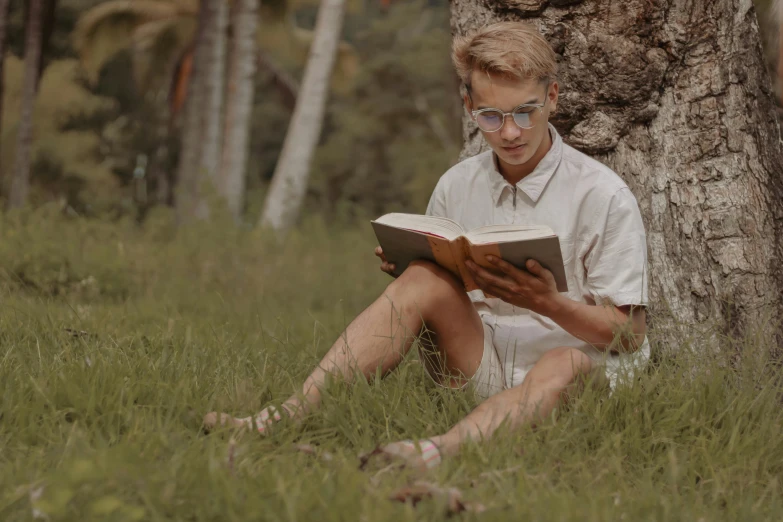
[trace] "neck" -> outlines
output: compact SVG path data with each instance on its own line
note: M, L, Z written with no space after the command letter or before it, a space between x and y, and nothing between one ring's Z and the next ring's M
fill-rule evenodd
M527 162L519 165L512 165L505 162L497 155L498 169L500 173L509 184L515 185L533 171L552 147L552 141L551 134L548 130L545 136L535 153Z

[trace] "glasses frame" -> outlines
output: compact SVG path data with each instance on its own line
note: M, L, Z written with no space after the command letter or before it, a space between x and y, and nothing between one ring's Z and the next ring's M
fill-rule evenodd
M520 125L513 116L519 109L531 107L536 108L542 113L545 103L540 103L538 104L522 104L516 107L509 112L505 112L496 108L487 108L471 111L472 117L481 131L491 133L500 131L505 125L506 117L510 115L512 116L512 121L521 129L530 129L536 126L535 124L525 127ZM498 128L494 130L484 130L478 123L478 116L482 113L491 111L500 113L502 116L502 121Z

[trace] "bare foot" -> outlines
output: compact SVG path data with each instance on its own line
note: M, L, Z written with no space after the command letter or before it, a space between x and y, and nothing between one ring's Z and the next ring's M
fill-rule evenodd
M239 429L245 429L249 431L257 430L260 434L264 434L276 423L282 420L283 416L280 411L285 412L289 418L292 416L292 411L285 405L279 409L270 405L253 417L236 418L226 413L210 412L204 416L203 423L205 430L210 431L218 427L231 427Z
M437 447L430 440L421 440L418 447L413 441L407 440L388 444L384 446L380 446L371 452L360 457L361 463L361 468L365 467L371 458L377 458L387 464L399 463L403 467L413 469L423 472L434 467L441 463L441 456Z

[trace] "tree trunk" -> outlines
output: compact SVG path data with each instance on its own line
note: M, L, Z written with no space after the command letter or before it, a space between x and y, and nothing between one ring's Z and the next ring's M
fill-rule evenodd
M240 220L244 196L249 137L254 95L257 52L256 35L258 18L259 0L236 0L232 13L233 31L230 54L225 122L225 129L219 190L227 202L229 210L236 220Z
M778 42L777 65L776 76L777 74L778 101L781 106L783 106L783 0L774 0L774 11L776 19L777 33Z
M323 121L329 85L341 32L345 5L343 0L323 0L320 5L315 28L315 32L295 109L289 126L280 158L276 167L261 219L261 225L270 227L282 236L296 220L306 192L311 159L319 138Z
M453 34L463 35L482 25L504 19L529 19L549 40L560 59L561 99L554 123L568 143L602 161L622 176L640 202L648 237L651 309L658 338L669 340L676 331L720 325L725 333L742 333L767 313L774 322L783 317L783 269L783 154L768 73L764 65L756 17L750 0L525 0L498 0L494 2L451 0ZM486 147L477 129L465 114L463 157L474 155ZM764 326L763 333L780 332L773 326Z
M228 28L228 5L227 0L213 0L207 3L211 12L208 17L209 23L205 35L208 54L205 61L204 76L206 95L206 105L202 110L202 114L204 130L204 140L202 146L201 169L212 182L214 187L219 186L219 169L221 157L223 122L223 111L225 84L226 33Z
M37 90L38 76L41 54L41 28L43 9L43 0L30 0L25 43L25 67L23 89L18 128L15 170L7 202L7 209L14 209L22 207L26 203L29 190L30 177L31 152L33 136L33 114Z
M4 68L5 46L7 30L8 12L10 0L0 0L0 144L2 141L3 101L4 97ZM1 160L2 160L2 152L0 149L0 183L2 183L4 179Z
M201 149L204 136L204 129L202 125L202 116L206 99L204 64L208 51L206 34L207 28L210 23L209 17L212 13L208 4L215 0L200 0L200 5L193 57L190 65L191 69L185 95L180 150L175 197L175 205L177 221L180 225L208 217L208 207L204 196L203 176L201 172Z

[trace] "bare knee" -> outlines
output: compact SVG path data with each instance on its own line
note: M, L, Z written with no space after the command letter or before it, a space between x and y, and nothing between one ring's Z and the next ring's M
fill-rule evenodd
M389 285L387 292L397 297L401 294L413 297L420 306L429 303L437 303L446 300L452 300L455 296L465 294L464 289L455 276L445 269L430 261L414 261L406 269L401 276Z
M594 365L591 359L583 352L577 349L569 347L559 347L545 353L530 372L529 377L551 390L565 391L575 383L592 372Z

